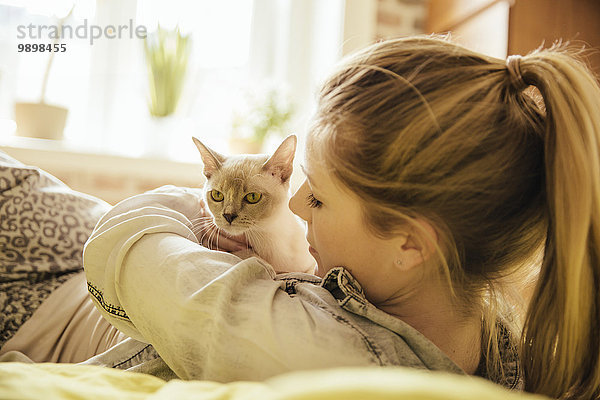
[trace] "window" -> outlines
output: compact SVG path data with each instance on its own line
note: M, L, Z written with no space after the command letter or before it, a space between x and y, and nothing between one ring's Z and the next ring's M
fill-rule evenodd
M98 151L134 156L148 154L198 162L197 152L189 136L196 135L218 151L228 152L227 140L231 132L233 111L241 107L248 91L256 93L275 87L287 94L294 104L295 112L291 130L302 136L312 110L317 84L341 55L344 0L333 0L325 2L288 0L177 0L167 2L159 0L75 0L75 10L64 23L89 34L85 37L66 37L60 41L68 48L65 52L55 54L47 85L46 102L69 108L64 142L70 146L92 148ZM19 43L51 43L48 36L17 38L17 27L21 25L38 27L56 25L73 1L40 2L51 5L42 10L34 7L39 1L22 1L0 0L0 51L7 56L0 60L0 119L13 119L14 102L38 102L49 53L16 52ZM179 26L183 34L191 36L192 48L185 86L175 118L165 123L154 123L148 112L148 80L142 40L131 34L135 27L142 26L151 34L159 23L167 29ZM129 26L119 38L91 37L91 25L104 29L108 26ZM159 133L167 136L164 144L157 145Z

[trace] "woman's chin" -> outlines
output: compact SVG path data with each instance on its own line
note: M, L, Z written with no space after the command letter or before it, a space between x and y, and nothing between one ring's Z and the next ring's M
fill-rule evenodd
M315 257L317 264L314 271L314 275L319 276L317 277L323 278L326 274L328 271L324 269L318 257Z

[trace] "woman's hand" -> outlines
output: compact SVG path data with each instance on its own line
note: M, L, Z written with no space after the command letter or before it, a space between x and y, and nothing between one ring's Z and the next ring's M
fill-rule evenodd
M198 217L192 219L193 231L201 245L210 249L229 252L237 252L251 250L250 246L245 235L231 235L216 226L212 216L209 212L205 203L204 199L200 199Z

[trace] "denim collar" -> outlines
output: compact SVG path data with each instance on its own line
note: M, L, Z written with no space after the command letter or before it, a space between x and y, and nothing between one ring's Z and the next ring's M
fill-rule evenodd
M422 334L407 323L380 310L368 301L360 284L344 267L335 267L328 272L323 279L321 286L330 292L344 310L363 317L393 332L402 338L428 369L451 371L461 374L465 374L463 370L448 357L434 344Z
M419 332L403 321L378 309L366 299L364 291L358 281L344 267L335 267L326 274L321 282L321 286L329 291L343 309L366 318L394 332L403 338L430 369L436 369L434 365L441 363L445 366L452 365L456 372L463 373L465 372ZM503 378L496 380L488 377L485 371L485 359L482 351L482 357L476 375L489 379L510 389L522 389L522 378L520 368L520 362L515 351L515 342L505 327L501 323L499 327L501 334L499 345L504 374ZM442 359L438 358L443 353Z
M324 277L321 283L321 286L329 291L338 302L343 303L347 303L349 299L351 299L362 305L366 304L367 302L364 292L361 286L358 282L347 270L342 267L335 267L329 271Z

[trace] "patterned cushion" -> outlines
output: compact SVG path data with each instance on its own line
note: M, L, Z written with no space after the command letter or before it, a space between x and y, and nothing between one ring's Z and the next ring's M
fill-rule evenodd
M82 270L82 254L83 246L100 217L110 208L109 204L99 199L72 190L56 178L36 167L26 166L0 151L0 347L13 336L20 326L26 321L49 294L76 273Z

